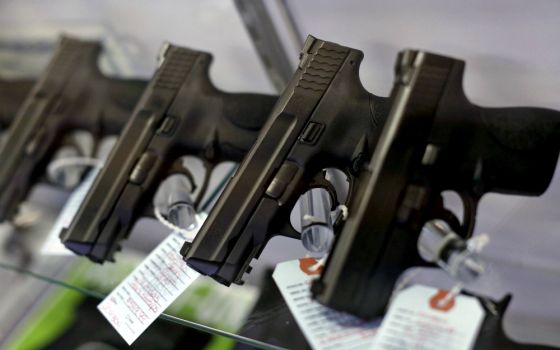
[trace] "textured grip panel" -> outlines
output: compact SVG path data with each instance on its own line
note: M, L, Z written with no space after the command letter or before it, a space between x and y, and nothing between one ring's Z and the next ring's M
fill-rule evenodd
M553 147L557 150L560 146L560 112L543 108L521 107L515 107L511 108L481 108L481 114L482 120L495 139L503 146L513 150L522 151L526 151L542 147Z
M296 87L321 93L325 91L347 56L349 49L329 42L321 42L320 44L314 52L310 53L303 67L303 71Z
M155 81L154 86L155 88L170 89L176 89L180 87L188 73L189 73L197 57L200 53L192 50L179 48L171 48L166 56L165 61Z

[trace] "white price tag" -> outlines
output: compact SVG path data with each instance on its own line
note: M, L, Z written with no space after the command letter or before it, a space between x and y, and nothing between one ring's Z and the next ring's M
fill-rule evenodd
M448 293L431 287L415 285L400 292L391 304L389 310L382 323L373 346L373 350L441 349L456 350L470 350L474 344L484 316L484 310L476 298L463 295L459 295L448 301L444 298Z
M69 227L73 220L86 196L93 184L94 180L102 168L103 167L99 166L91 169L89 173L86 177L75 189L66 202L62 210L58 216L47 237L41 249L41 254L52 255L74 255L74 253L65 247L60 241L59 235L63 229Z
M321 270L316 268L317 261L311 257L281 263L276 266L273 277L281 293L298 324L312 348L317 350L330 349L370 349L380 321L378 320L367 322L346 313L335 311L320 304L311 299L310 288L311 282L319 276Z
M199 273L188 267L178 252L184 243L183 239L174 234L170 234L167 238L158 245L131 274L116 287L98 306L99 310L129 345L135 341L161 313L195 281ZM196 231L202 225L203 219L197 214L198 225Z

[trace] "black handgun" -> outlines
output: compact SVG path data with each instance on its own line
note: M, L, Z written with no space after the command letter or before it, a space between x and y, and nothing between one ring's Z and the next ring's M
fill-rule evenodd
M471 296L476 297L479 301L486 315L483 320L475 342L473 346L475 350L499 349L520 350L548 350L559 349L557 347L542 345L522 343L512 340L505 332L503 326L503 320L512 297L510 293L498 301L493 300L470 293L463 293Z
M510 108L482 108L468 101L462 87L464 61L425 52L409 50L399 54L396 65L396 78L392 92L390 112L366 172L356 185L359 190L348 217L333 247L321 276L312 286L312 294L318 301L335 309L346 311L364 318L369 318L383 314L397 278L408 267L428 265L419 255L418 238L425 224L434 220L440 220L460 237L467 238L473 233L478 200L488 192L534 196L541 195L548 187L556 167L560 148L560 112L548 109L528 107ZM464 206L462 223L453 213L443 207L441 193L447 190L455 191L461 196ZM440 252L443 256L456 247L447 246Z
M90 132L97 140L106 135L118 134L124 126L145 85L145 81L116 79L104 76L99 70L97 62L101 49L101 44L97 42L82 41L66 37L62 37L48 66L31 90L10 126L5 142L0 150L0 158L2 162L0 169L0 222L9 219L16 213L20 203L25 199L33 185L42 179L47 165L56 151L65 141L65 136L76 130L84 130Z
M132 117L118 140L103 169L97 177L69 228L61 233L61 240L66 246L77 254L86 256L97 263L113 259L114 252L120 248L120 243L128 234L137 218L154 216L152 200L161 181L171 174L178 173L192 179L192 174L183 167L181 157L187 155L197 156L204 161L207 171L198 196L194 201L194 208L198 209L212 169L217 164L224 161L240 161L252 145L276 101L277 96L241 93L225 93L214 87L209 78L209 68L212 58L210 54L168 44L164 51L161 64L136 107Z
M350 181L349 199L361 188L354 186L354 181L362 175L366 164L372 154L386 115L387 102L385 98L374 96L364 89L359 78L359 67L364 54L360 51L309 36L304 44L299 65L292 79L273 110L270 119L213 208L192 244L186 242L181 251L184 259L190 267L226 285L242 282L243 273L250 271L249 265L252 259L258 257L271 237L277 234L300 239L300 235L289 222L292 209L302 194L311 188L322 187L331 195L331 205L342 204L333 186L325 179L324 168L336 168L345 172ZM334 231L338 230L342 220L335 218ZM350 206L350 212L359 209Z
M18 110L32 88L34 83L32 80L23 80L1 79L0 77L0 130L6 130L14 119Z

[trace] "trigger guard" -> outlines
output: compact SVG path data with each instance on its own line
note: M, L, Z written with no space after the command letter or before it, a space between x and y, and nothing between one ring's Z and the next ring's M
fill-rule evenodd
M142 211L142 213L140 217L145 217L157 220L157 219L154 212L155 211L155 207L152 201L146 205L144 207Z
M174 162L168 172L167 175L168 176L179 174L186 176L191 183L193 193L197 188L197 186L194 177L190 171L182 165L181 158L180 158Z
M285 222L278 227L274 232L273 237L276 236L283 236L295 239L301 239L301 233L298 231L291 225L290 220L286 221L288 222Z
M72 136L71 134L65 136L63 141L58 147L58 149L68 146L72 147L77 150L78 156L79 157L85 157L89 156L84 153L82 148L78 143ZM95 137L93 137L93 151L95 151L99 143Z
M325 179L324 175L319 174L314 177L309 185L310 189L318 188L322 188L326 190L329 195L331 199L331 211L334 211L337 207L339 202L337 196L336 190L331 182Z
M459 193L460 198L463 203L463 221L461 227L465 235L466 240L467 239L473 236L476 220L477 210L480 197L472 194L463 192L464 193Z
M472 236L475 223L476 211L478 200L474 197L464 193L459 195L463 203L463 221L459 220L455 214L450 210L444 207L443 198L441 194L438 195L435 203L429 213L426 222L432 219L441 219L448 223L453 231L463 238L468 239Z
M346 196L346 200L343 204L348 207L349 207L353 197L354 193L355 178L352 174L352 173L351 169L347 169L344 172L347 177L349 186L348 188L348 192Z

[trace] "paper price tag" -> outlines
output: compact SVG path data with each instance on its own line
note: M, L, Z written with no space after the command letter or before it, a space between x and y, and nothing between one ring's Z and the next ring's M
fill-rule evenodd
M184 243L183 239L174 234L170 234L167 238L158 245L131 274L116 287L98 306L99 310L129 345L135 341L161 313L195 281L199 273L188 267L178 252ZM197 215L198 229L202 224L203 220L201 216Z
M463 295L459 295L447 303L444 299L447 293L427 286L415 285L404 290L398 294L392 303L382 323L372 349L377 350L437 349L460 350L472 349L484 317L484 311L476 298Z
M378 320L367 322L348 314L330 309L311 299L310 286L312 281L319 276L320 270L315 269L316 260L312 258L304 258L297 260L284 262L277 265L273 274L273 278L295 319L313 349L321 350L332 349L370 349L380 321Z
M87 194L92 186L95 179L101 170L102 166L98 166L91 169L87 176L73 192L69 197L51 229L41 249L41 254L52 255L74 255L74 253L66 248L60 241L59 235L63 229L68 227L72 222Z

